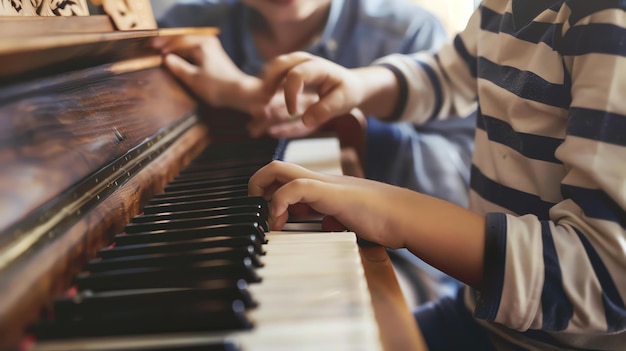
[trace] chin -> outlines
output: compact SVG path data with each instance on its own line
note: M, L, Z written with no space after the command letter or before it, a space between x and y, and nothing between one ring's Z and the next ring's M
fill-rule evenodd
M265 1L272 4L280 6L288 6L293 4L296 3L296 0L263 0Z
M260 11L268 21L285 22L303 21L320 8L320 7L325 5L326 1L318 0L245 0L246 3Z

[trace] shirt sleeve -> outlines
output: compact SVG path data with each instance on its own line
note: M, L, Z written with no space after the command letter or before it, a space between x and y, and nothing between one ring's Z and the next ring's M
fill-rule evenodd
M230 8L233 6L232 1L224 0L179 0L166 10L157 20L159 28L178 27L208 27L210 26L219 27L223 26L229 17Z
M446 44L436 53L424 51L416 52L408 55L396 54L386 56L374 62L374 64L381 64L391 68L399 79L401 90L400 95L408 97L400 100L396 115L392 116L392 120L412 122L417 125L422 125L431 120L460 116L466 116L476 108L476 94L477 90L476 73L477 31L479 30L480 12L476 11L470 19L468 25L464 31L455 36L452 42Z

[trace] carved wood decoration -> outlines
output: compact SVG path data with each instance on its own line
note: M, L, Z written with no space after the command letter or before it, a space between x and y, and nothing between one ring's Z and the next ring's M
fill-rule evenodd
M87 0L0 0L0 16L89 16L89 11L87 4ZM154 17L150 0L90 0L94 5L101 6L110 17L118 30L134 30L157 29L157 24Z
M102 5L104 10L111 18L115 24L118 30L133 30L156 29L157 25L154 16L150 2L150 0L90 0L96 5Z
M87 0L0 0L0 16L88 16L89 14L87 4Z

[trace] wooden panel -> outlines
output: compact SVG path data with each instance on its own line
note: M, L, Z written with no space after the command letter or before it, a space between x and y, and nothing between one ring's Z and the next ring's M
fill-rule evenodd
M118 157L161 129L194 110L195 103L166 71L160 68L153 68L145 70L110 76L86 82L80 80L58 85L19 99L0 101L0 162L3 166L0 184L0 233L14 222L55 197L64 190Z
M153 38L159 36L172 36L189 34L213 35L218 32L216 28L173 28L168 29L116 32L92 32L68 34L61 34L54 32L49 32L42 36L30 36L26 37L18 35L0 36L0 87L34 79L40 79L96 66L127 60L161 55L151 44ZM33 28L27 31L45 31L49 22L52 29L58 28L58 18L41 18L40 21L10 21L2 26L10 27L12 33L19 33L33 23ZM76 22L68 18L64 21Z
M70 1L62 0L0 0L0 15L3 16L84 16L89 15L87 0L74 0Z
M184 135L163 154L129 181L125 186L113 194L65 232L59 239L42 248L28 259L12 269L9 276L3 276L0 293L0 351L9 348L19 342L29 324L35 322L41 309L46 303L69 287L71 278L75 276L88 259L94 257L96 252L110 242L113 235L120 232L132 216L136 215L144 204L156 194L161 192L165 184L169 181L203 149L207 142L207 130L203 125L199 124Z
M113 31L114 27L110 17L102 15L95 15L93 16L59 17L5 17L0 19L0 33L10 33L4 36L17 37L27 37L57 34L107 32Z

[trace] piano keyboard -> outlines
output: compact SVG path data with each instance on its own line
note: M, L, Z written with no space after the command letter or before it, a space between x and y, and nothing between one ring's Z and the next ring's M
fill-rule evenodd
M49 317L33 329L37 341L31 349L41 351L64 350L381 350L381 343L354 233L332 233L297 231L267 232L267 205L262 199L247 197L247 181L253 172L272 158L275 146L259 143L251 145L211 146L145 207L142 215L135 217L122 234L117 235L112 246L102 249L96 258L86 264L67 297L56 300ZM322 144L338 150L338 145L329 140ZM298 163L321 164L319 158ZM333 163L321 162L327 167Z

